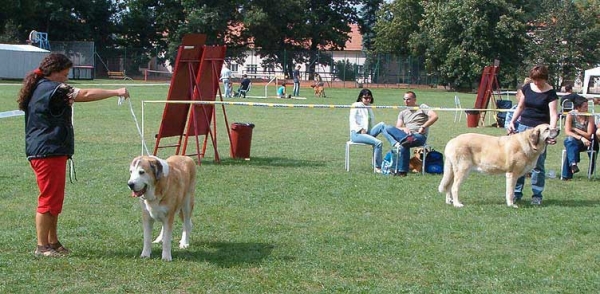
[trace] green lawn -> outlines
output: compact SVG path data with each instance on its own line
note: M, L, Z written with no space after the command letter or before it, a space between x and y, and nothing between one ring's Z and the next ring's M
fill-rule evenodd
M0 220L2 224L0 244L0 293L11 293L343 293L595 293L600 291L600 261L598 180L588 181L582 171L571 182L548 179L543 206L534 208L525 201L518 210L506 207L504 197L504 177L472 173L462 188L461 200L466 206L460 210L444 203L445 196L436 192L441 175L411 175L401 178L372 174L369 150L363 147L351 148L352 170L344 171L344 146L348 136L348 109L327 109L226 106L228 122L251 122L255 124L250 161L229 158L229 142L221 110L217 111L218 150L222 160L217 165L211 143L199 168L190 248L185 251L176 247L181 233L181 221L175 223L173 262L160 261L160 245L154 245L152 259L140 259L142 244L141 213L137 199L132 198L126 184L130 160L141 153L140 138L127 104L118 107L116 98L94 103L78 103L75 109L76 152L74 156L78 182L67 184L67 194L59 225L60 240L73 251L69 257L57 259L34 259L35 237L34 218L37 190L33 173L24 155L23 117L0 118ZM505 132L494 127L467 128L464 115L460 123L454 123L454 111L439 111L440 119L431 130L431 144L441 152L449 139L465 131L501 135ZM257 102L348 105L356 100L359 89L327 89L328 99L312 98L309 88L303 88L301 94L310 97L306 100L248 99ZM165 100L168 86L129 86L136 115L141 119L141 100ZM145 107L145 130L148 146L153 148L164 105L147 103ZM454 92L416 90L419 102L438 107L454 107ZM403 89L373 89L376 105L402 105ZM19 85L1 85L0 90L0 111L15 110ZM562 139L559 144L549 147L546 167L559 174ZM377 120L393 124L399 110L376 109ZM463 107L472 107L475 95L459 93ZM159 156L165 157L175 152L171 149L160 149ZM79 81L72 84L88 88L87 82ZM525 199L532 195L527 181ZM581 166L585 169L589 160L583 158ZM196 151L191 143L187 151ZM156 223L154 237L160 229Z

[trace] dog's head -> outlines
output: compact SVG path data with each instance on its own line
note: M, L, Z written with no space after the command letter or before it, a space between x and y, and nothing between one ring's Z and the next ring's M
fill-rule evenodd
M546 124L542 124L532 129L531 129L528 137L531 144L534 150L542 150L547 144L552 145L556 144L556 139L561 131L555 128L550 128L550 125Z
M154 190L157 183L164 177L168 175L169 169L167 162L157 157L151 156L139 156L134 158L130 165L130 177L127 184L132 191L132 197L139 197L143 196L143 199L151 200L155 197Z
M431 150L431 148L430 147L426 147L429 149L425 150L425 147L418 147L413 149L413 153L414 157L415 157L422 161L425 151L430 152Z

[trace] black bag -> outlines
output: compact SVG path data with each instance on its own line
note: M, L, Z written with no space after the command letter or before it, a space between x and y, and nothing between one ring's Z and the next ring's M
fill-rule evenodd
M432 149L427 153L425 163L425 171L426 173L435 174L443 174L444 166L444 160L443 155L442 153Z

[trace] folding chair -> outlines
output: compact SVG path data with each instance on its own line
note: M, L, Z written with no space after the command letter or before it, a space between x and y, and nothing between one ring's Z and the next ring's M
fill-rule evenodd
M463 114L463 112L459 97L455 95L454 99L455 107L455 112L454 123L456 123L458 118L458 122L460 122Z
M350 146L356 145L357 146L365 146L372 147L373 151L372 152L372 162L373 172L377 171L376 170L376 161L375 150L375 146L364 143L357 143L350 140L349 139L346 143L345 152L345 167L346 171L350 171Z
M237 96L240 97L246 98L247 93L251 90L252 83L251 82L247 85L249 86L245 89L240 86L240 88L238 88Z
M595 173L595 168L597 152L594 148L596 144L596 139L595 135L592 135L591 142L590 146L588 148L585 152L588 156L590 160L588 168L587 175L588 179L591 179L592 177ZM561 180L562 178L562 174L566 157L566 149L563 148L561 156Z
M568 100L564 100L562 103L561 107L561 111L559 114L559 129L562 130L562 122L565 118L567 113L572 110L574 106L572 101Z

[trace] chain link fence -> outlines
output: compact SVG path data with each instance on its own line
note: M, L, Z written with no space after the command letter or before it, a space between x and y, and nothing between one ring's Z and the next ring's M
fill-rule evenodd
M399 56L392 54L372 54L360 51L314 51L258 50L252 49L242 50L228 50L227 62L234 75L240 77L244 74L263 74L267 76L277 76L283 78L292 78L292 71L299 65L301 80L308 81L315 81L315 72L319 75L323 82L340 85L344 87L380 86L404 86L408 87L420 85L434 87L439 85L439 77L426 71L424 58L411 56ZM100 78L108 77L108 72L122 72L135 79L144 79L144 69L162 71L173 71L169 59L156 50L152 52L138 48L123 48L105 49L100 52L96 51L93 42L52 42L52 51L64 53L74 62L75 67L92 68L93 77Z

